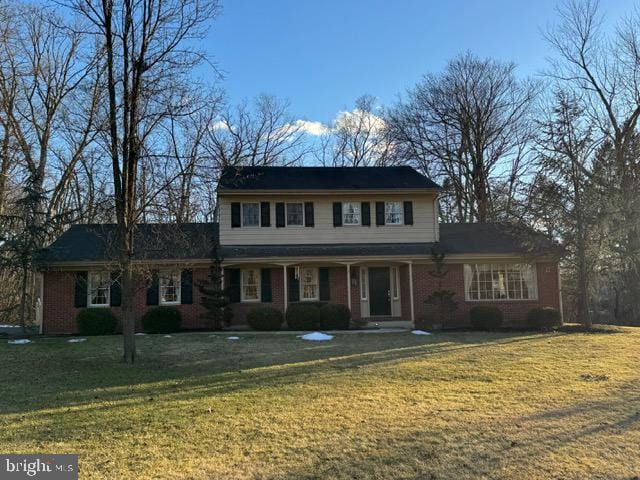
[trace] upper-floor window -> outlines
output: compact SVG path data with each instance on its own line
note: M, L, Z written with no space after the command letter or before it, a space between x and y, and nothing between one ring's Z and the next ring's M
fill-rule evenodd
M303 301L318 300L319 298L318 268L300 268L300 299Z
M159 272L158 287L159 285L159 304L164 305L179 304L181 300L181 274L180 270L167 270Z
M532 300L537 299L537 282L535 265L525 264L468 264L464 266L466 300Z
M88 277L88 306L94 307L109 306L110 302L110 295L111 277L110 272L89 272Z
M256 302L260 301L260 269L243 269L241 272L241 302Z
M287 226L301 226L304 224L303 209L303 203L286 203L286 210Z
M402 216L402 202L393 201L395 202L385 202L385 224L391 225L395 225L402 224L403 219Z
M258 202L254 203L242 203L242 226L247 227L256 226L256 227L260 225L260 206Z
M360 204L353 202L342 202L342 221L343 225L360 225Z

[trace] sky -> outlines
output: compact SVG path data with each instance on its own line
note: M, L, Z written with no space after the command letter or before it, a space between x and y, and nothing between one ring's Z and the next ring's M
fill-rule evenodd
M364 94L374 95L380 104L388 105L427 73L442 71L447 60L467 50L481 57L491 57L516 63L518 76L539 75L550 52L541 32L556 19L556 0L323 0L222 0L222 12L213 25L204 46L224 76L218 83L225 89L231 102L236 103L265 92L289 100L292 116L310 121L331 122L339 112L353 109L355 99ZM608 27L634 8L634 0L600 0Z

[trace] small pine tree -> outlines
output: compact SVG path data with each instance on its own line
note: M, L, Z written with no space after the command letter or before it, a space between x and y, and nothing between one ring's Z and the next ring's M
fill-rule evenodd
M219 255L217 246L214 246L212 253L213 262L209 274L209 280L203 283L198 286L201 297L201 304L205 307L206 311L202 316L213 330L220 330L225 326L229 326L233 317L233 313L229 305L229 297L222 284L222 260Z
M433 245L431 252L431 256L435 266L435 270L429 272L430 275L438 279L438 288L435 290L426 298L425 303L429 305L433 308L436 322L432 323L448 324L451 316L458 308L458 302L454 301L455 292L447 289L443 288L443 281L449 271L445 269L445 253L438 251L437 245Z

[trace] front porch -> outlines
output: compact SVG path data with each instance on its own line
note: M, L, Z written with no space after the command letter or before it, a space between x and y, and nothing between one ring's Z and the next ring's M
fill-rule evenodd
M290 304L301 302L323 302L344 304L351 310L353 320L367 320L370 324L377 323L387 326L394 322L402 322L401 327L412 326L415 320L413 302L412 261L365 260L361 261L315 261L279 262L258 261L248 262L224 262L224 285L229 289L234 313L234 323L244 323L247 312L258 305L271 306L285 311Z

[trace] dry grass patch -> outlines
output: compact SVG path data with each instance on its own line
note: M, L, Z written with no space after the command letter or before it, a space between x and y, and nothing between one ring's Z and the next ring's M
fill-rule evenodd
M119 364L120 337L90 338L81 344L68 344L64 338L38 339L29 346L0 345L2 394L0 398L0 451L80 453L81 478L192 479L404 478L629 479L640 474L640 331L625 329L616 334L570 334L444 333L426 337L401 334L341 334L328 344L306 343L290 335L244 335L240 341L228 341L225 335L192 334L138 337L140 360L134 367Z

